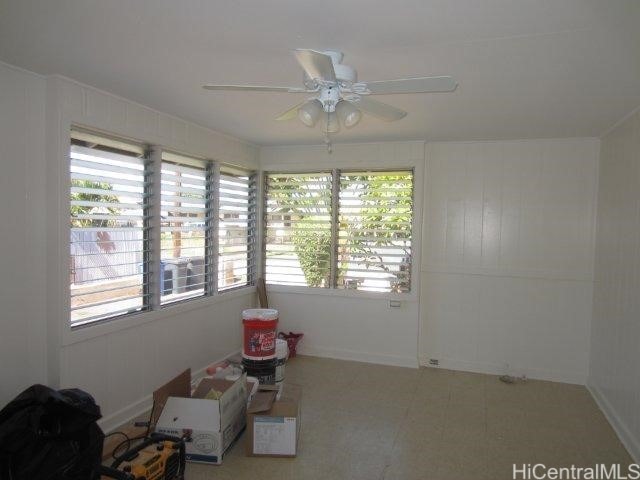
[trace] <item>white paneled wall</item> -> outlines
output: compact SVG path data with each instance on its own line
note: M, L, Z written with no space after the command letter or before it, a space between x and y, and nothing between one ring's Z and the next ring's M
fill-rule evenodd
M588 385L635 460L640 460L640 324L640 112L638 110L603 138L600 156L600 176L598 194L598 214L592 334L589 377Z
M408 367L417 367L417 356L418 304L416 300L402 302L401 308L390 308L388 299L371 297L359 298L348 295L342 295L338 292L332 295L293 293L285 293L274 287L268 286L270 306L279 310L280 314L279 328L284 331L304 332L305 336L300 345L299 352L303 354L325 357Z
M54 109L53 114L57 116L58 126L65 127L67 123L73 123L103 130L110 133L162 146L180 152L253 168L257 167L257 148L253 145L161 112L152 109L145 106L60 76L50 76L47 80L50 95L48 99Z
M108 333L61 347L61 387L78 386L92 393L100 405L104 416L103 427L109 429L118 425L124 420L149 408L151 392L185 369L191 367L194 374L202 374L200 370L213 361L222 359L239 350L241 343L241 310L253 306L254 294L231 295L224 301L176 314L169 311L163 317L138 326Z
M484 372L523 374L537 378L584 383L589 349L595 195L599 141L595 139L565 139L498 142L428 143L423 228L421 318L421 364L436 358L442 367Z
M46 382L46 357L45 248L44 207L46 203L44 146L45 142L45 78L0 63L0 180L0 217L2 224L0 228L0 315L0 407L29 385Z

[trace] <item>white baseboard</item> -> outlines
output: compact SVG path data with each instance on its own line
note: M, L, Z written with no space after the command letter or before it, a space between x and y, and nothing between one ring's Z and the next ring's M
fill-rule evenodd
M429 367L494 375L501 375L505 373L503 365L484 362L471 362L439 357L439 366L434 366L429 364L429 357L424 355L419 358L421 366L425 366ZM525 375L527 378L557 382L585 385L586 381L586 376L575 372L549 371L541 369L520 369L515 373L518 375Z
M635 436L627 427L601 390L595 386L587 384L587 388L612 427L632 458L635 463L640 463L640 439Z
M107 416L101 418L98 422L99 425L105 434L111 433L123 425L128 423L146 413L149 413L152 407L152 395L150 394L143 398Z
M368 352L362 352L330 348L326 347L303 345L297 351L302 355L361 362L402 367L415 368L419 367L417 358L408 357L384 354L376 354Z
M111 432L139 417L150 412L153 405L152 392L144 397L129 405L115 412L104 417L98 421L99 425L106 434ZM192 383L196 382L205 376L206 368L210 365L224 360L240 352L238 351L226 356L221 359L210 362L205 366L195 371L192 371Z

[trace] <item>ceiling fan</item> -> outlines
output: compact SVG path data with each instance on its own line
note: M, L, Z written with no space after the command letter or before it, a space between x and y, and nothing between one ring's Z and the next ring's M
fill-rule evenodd
M339 132L341 122L347 129L355 126L360 120L363 112L388 122L397 121L406 116L407 112L387 104L371 99L372 95L412 93L450 92L456 89L457 83L451 76L421 77L413 77L389 80L366 82L357 82L357 71L351 66L342 64L343 54L334 50L321 52L307 49L295 49L294 54L304 72L302 88L293 87L243 85L202 85L206 90L214 90L301 93L313 94L310 98L296 105L279 115L275 120L289 120L297 117L308 127L314 127L320 118L324 116L324 130L327 134Z

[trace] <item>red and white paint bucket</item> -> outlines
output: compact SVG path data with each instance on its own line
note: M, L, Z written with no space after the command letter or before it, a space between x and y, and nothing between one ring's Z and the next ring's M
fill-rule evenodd
M278 320L278 311L274 309L247 309L242 312L244 331L243 358L251 360L268 360L276 358L276 332Z

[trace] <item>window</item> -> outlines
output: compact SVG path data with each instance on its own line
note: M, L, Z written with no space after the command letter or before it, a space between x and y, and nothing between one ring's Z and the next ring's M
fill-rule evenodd
M245 171L226 166L221 166L219 178L219 228L218 243L219 247L218 278L218 290L225 290L253 283L255 274L255 254L254 247L256 232L256 192L255 175L251 175Z
M387 171L334 171L317 173L270 173L265 176L265 275L267 283L285 285L351 289L367 291L405 293L411 291L411 254L413 191L413 170Z
M266 200L265 251L265 282L275 284L320 287L330 287L332 235L331 212L332 172L319 173L290 174L284 173L266 175Z
M73 129L71 135L70 158L70 325L74 327L141 311L158 309L176 302L213 295L224 290L253 284L255 273L255 176L251 172L205 160L164 151L159 155L148 154L149 147Z
M207 235L211 224L210 210L207 205L207 191L211 189L207 182L207 163L201 160L162 151L161 189L161 303L165 304L194 297L203 296L205 292L205 274L211 267L210 258L206 256Z
M398 172L352 172L340 174L338 242L338 257L337 262L338 276L337 287L342 288L402 293L410 291L412 214L412 172L400 171Z
M77 133L72 140L70 151L70 170L71 180L70 203L70 297L71 324L77 325L108 317L145 309L148 304L144 248L145 242L145 157L142 147L104 140L99 144L94 143L94 139Z

